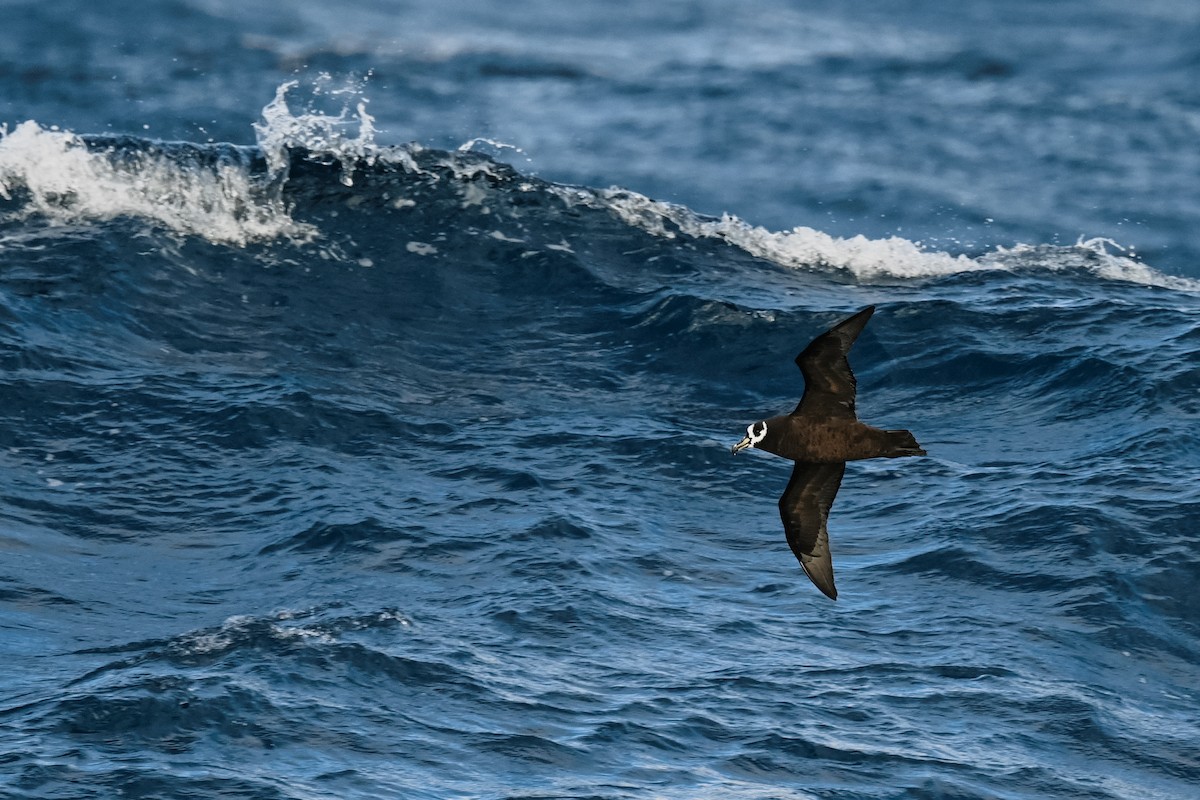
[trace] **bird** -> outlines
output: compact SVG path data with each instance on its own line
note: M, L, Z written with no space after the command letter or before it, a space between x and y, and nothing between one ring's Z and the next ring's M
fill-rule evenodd
M732 447L733 454L752 447L794 461L791 477L779 501L779 510L788 544L811 582L832 601L838 599L826 522L841 482L847 461L927 455L909 430L882 430L859 421L855 408L856 380L848 362L848 352L876 309L872 304L818 336L794 359L806 383L801 400L792 412L749 424L744 437Z

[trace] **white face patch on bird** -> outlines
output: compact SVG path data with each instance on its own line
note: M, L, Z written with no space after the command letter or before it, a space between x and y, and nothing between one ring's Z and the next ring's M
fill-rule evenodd
M732 447L732 453L735 454L743 449L755 446L765 438L767 431L767 426L765 421L758 421L748 426L745 437Z

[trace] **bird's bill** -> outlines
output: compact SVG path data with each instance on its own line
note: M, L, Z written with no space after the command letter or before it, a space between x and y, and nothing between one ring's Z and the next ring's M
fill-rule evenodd
M754 445L749 436L745 436L737 443L731 449L732 454L736 454L742 450Z

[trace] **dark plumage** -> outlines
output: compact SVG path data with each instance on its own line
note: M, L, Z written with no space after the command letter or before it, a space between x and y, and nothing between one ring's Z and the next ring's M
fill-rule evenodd
M812 582L831 599L837 598L826 521L844 472L846 461L872 458L926 455L908 430L882 430L860 422L855 411L856 383L846 355L875 310L871 305L817 337L795 359L805 381L805 392L793 412L750 424L746 436L733 447L733 454L751 446L796 462L789 482L778 504L789 546Z

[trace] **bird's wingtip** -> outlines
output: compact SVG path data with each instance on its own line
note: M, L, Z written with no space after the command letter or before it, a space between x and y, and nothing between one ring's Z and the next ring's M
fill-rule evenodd
M804 571L816 588L831 600L837 600L838 593L832 575L832 563L828 564L827 570L821 570L815 567L814 562L806 562L802 560L801 563Z

